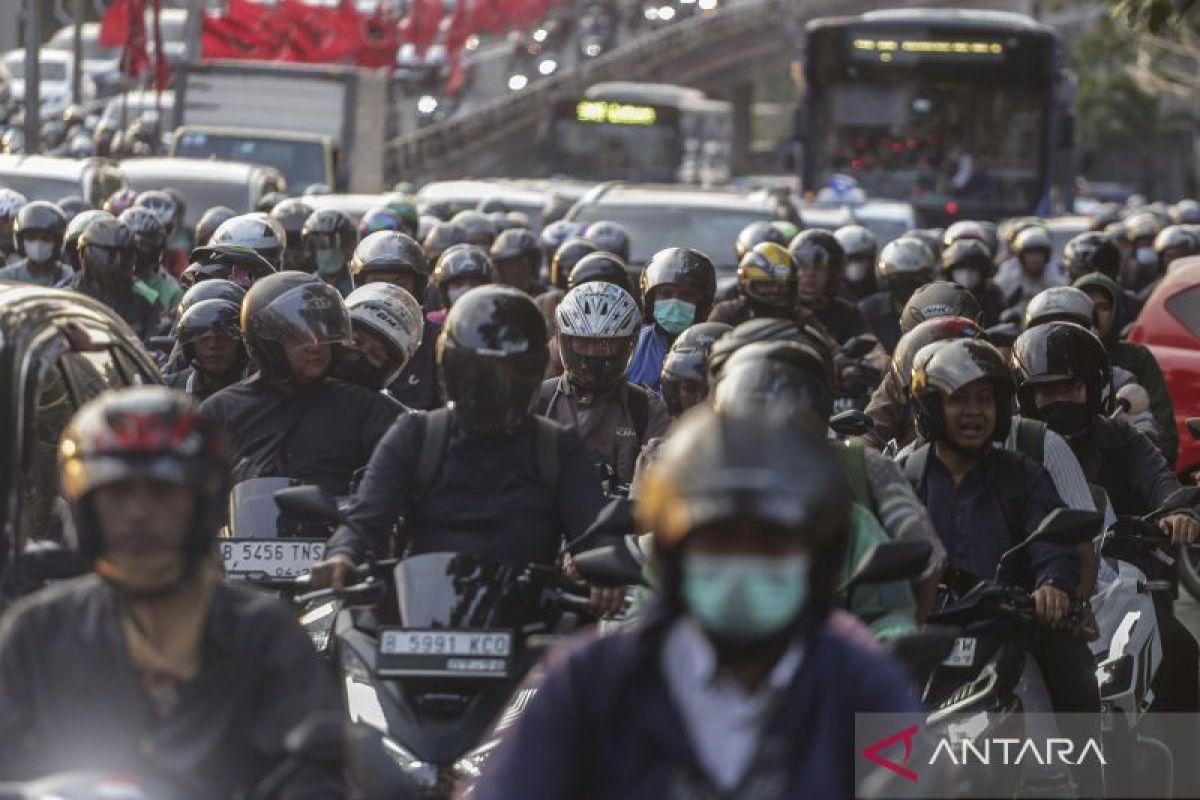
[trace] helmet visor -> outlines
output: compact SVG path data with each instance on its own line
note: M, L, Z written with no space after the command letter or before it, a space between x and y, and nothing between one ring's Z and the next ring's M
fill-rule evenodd
M85 272L93 277L103 280L132 277L134 263L133 250L129 248L109 247L96 244L87 244L81 251L81 264Z
M307 346L349 343L352 339L350 318L340 294L330 285L313 283L293 288L277 298L266 307L254 314L250 321L251 333L259 339L276 342L287 349Z

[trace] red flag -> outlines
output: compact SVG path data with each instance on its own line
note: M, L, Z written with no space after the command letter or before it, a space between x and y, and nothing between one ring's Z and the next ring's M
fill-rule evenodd
M131 0L114 0L105 12L101 20L99 35L99 45L108 48L122 47L125 43L129 32Z
M120 69L123 74L130 77L139 77L149 72L151 66L147 45L147 34L145 22L145 0L127 0L127 25L124 46L120 60Z
M155 88L160 92L168 86L170 75L169 65L163 47L163 42L161 26L161 8L162 0L153 0L153 19L155 50L155 61L154 65L155 79Z
M458 53L464 48L466 41L473 32L471 25L472 20L467 8L467 0L456 0L453 14L448 24L445 42L447 56L451 57Z
M381 3L370 16L363 19L360 31L361 39L357 60L357 65L365 67L390 67L394 65L399 43L399 31L397 21L392 13Z
M402 23L402 40L412 43L418 55L423 55L430 45L435 41L443 12L442 0L413 0L409 13Z

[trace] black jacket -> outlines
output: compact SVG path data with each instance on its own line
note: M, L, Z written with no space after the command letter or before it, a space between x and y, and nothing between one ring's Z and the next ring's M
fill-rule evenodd
M1086 434L1068 441L1079 462L1088 481L1105 489L1117 515L1144 515L1158 509L1169 496L1180 488L1181 484L1161 453L1151 440L1124 420L1098 417Z
M885 350L889 355L894 352L895 347L901 335L898 312L890 292L884 290L871 295L859 302L858 307L873 332Z
M441 407L444 403L438 378L436 360L436 342L441 330L441 326L426 319L420 345L413 357L400 375L388 388L388 393L409 408L417 410L428 410Z
M85 276L81 274L75 277L72 289L102 302L107 305L130 326L139 338L146 340L157 333L162 318L159 307L136 292L131 285L127 290L119 292L110 292L87 280Z
M827 304L820 308L811 308L812 313L822 324L838 345L844 345L850 338L873 331L858 306L839 297L834 297Z
M402 415L379 443L356 494L346 522L330 541L329 553L345 552L360 560L369 552L379 558L389 554L392 530L400 516L405 518L400 546L409 546L411 554L442 551L462 552L514 564L553 563L564 539L570 543L588 530L604 504L599 475L583 442L574 430L562 428L559 440L559 474L552 482L539 474L536 451L537 435L532 416L515 433L473 437L457 428L451 411L448 439L438 475L429 488L415 486L425 426L420 414Z
M346 494L354 472L366 464L380 439L404 407L382 394L339 380L325 379L297 394L286 394L257 375L218 392L203 403L201 414L224 427L229 440L235 481L272 476L287 477L324 486L336 494Z
M127 652L111 589L93 574L53 586L23 600L6 614L0 635L0 780L22 780L62 771L122 770L180 785L193 798L227 798L258 783L284 759L284 736L313 713L339 710L337 690L287 607L271 597L218 583L212 595L200 676L182 690L176 706L161 715L149 698ZM345 795L337 771L310 763L291 776L281 797L291 798L338 798Z

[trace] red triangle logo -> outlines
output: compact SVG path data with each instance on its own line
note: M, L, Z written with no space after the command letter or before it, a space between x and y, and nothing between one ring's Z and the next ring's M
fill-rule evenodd
M905 766L911 757L913 749L913 738L918 731L918 725L915 724L909 727L870 745L863 752L863 756L874 763L892 771L904 778L915 783L919 780L917 773ZM878 754L882 751L897 743L902 741L904 745L904 756L899 764Z

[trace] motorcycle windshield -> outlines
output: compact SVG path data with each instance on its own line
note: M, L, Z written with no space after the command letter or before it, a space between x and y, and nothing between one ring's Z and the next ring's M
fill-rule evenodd
M275 491L295 485L296 481L280 477L251 478L235 485L229 497L229 528L231 539L256 539L275 538L280 536L280 511L274 499Z
M516 628L530 621L536 611L536 590L518 580L524 569L461 553L429 553L405 559L395 567L395 579L401 625L407 628L442 628L451 629Z

